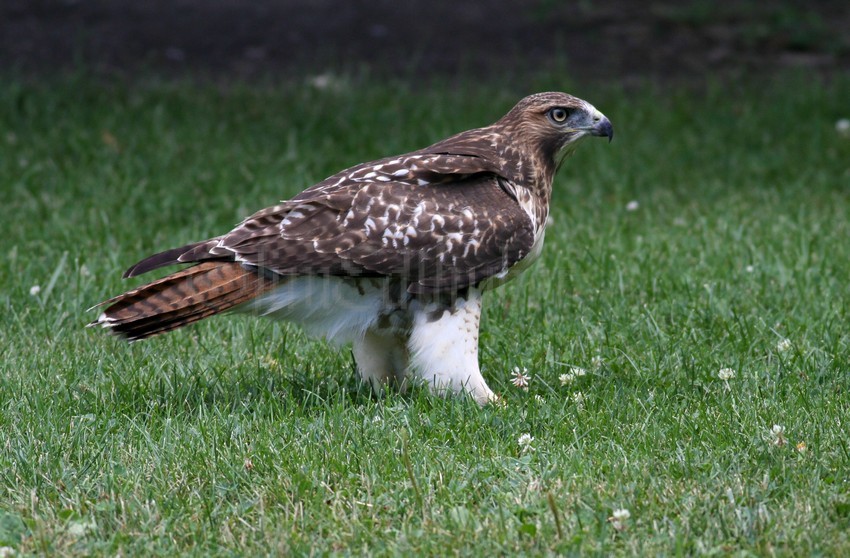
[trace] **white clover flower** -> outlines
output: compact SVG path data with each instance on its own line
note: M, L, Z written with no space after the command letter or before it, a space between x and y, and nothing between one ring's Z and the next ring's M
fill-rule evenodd
M625 209L630 212L636 211L639 207L639 202L635 200L632 200L626 204Z
M736 377L736 372L730 368L723 368L718 371L718 377L725 382L732 379Z
M522 389L527 390L530 380L530 376L526 368L520 369L519 367L515 367L512 373L513 378L511 379L511 383L515 386Z
M777 446L784 446L787 442L785 435L785 430L784 426L778 424L774 424L771 429L771 433L772 443Z
M631 515L629 509L618 509L613 511L612 517L616 520L624 521L630 519Z
M843 136L850 137L850 119L846 118L841 118L836 121L835 126L836 131Z
M29 290L29 294L32 296L36 296L41 292L41 288L40 285L33 285Z
M573 382L575 380L580 377L585 376L587 372L582 368L575 366L571 366L569 372L560 375L559 378L561 385L566 385Z
M331 73L324 73L308 77L307 80L308 85L318 90L323 91L339 92L344 90L346 87L345 81L339 77Z
M585 395L581 392L577 392L572 395L572 400L576 407L580 409L584 408L585 399Z
M373 424L377 424L383 422L383 420L381 416L379 415L374 415L371 420Z
M627 521L630 519L631 515L630 511L624 508L622 509L616 509L612 512L612 516L608 518L612 525L616 530L621 531L625 530Z
M534 450L532 444L534 441L534 437L527 433L521 434L518 439L518 444L522 453L526 453Z
M775 349L779 352L786 352L792 348L792 343L788 338L784 338L778 342Z
M308 83L317 89L323 90L324 89L328 89L332 83L332 76L329 74L319 74L308 78Z
M17 551L12 547L6 546L2 546L0 549L0 558L10 558L16 555Z
M541 395L537 394L534 398L536 402L541 404L545 403L545 400Z

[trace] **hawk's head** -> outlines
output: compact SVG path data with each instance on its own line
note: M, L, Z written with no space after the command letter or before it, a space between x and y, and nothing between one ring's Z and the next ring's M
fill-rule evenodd
M531 95L521 100L498 124L504 126L520 137L522 142L531 152L542 156L545 162L557 165L568 152L567 148L587 135L608 137L610 141L613 137L613 128L609 120L591 104L583 100L561 92L547 92Z

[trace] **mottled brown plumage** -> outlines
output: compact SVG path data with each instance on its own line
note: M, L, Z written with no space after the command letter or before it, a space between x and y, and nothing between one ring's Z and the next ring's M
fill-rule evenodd
M432 321L456 311L459 299L472 308L480 290L501 284L539 255L551 197L552 180L570 145L585 135L612 136L612 128L607 119L586 102L562 93L544 93L526 97L494 125L464 132L417 151L354 166L328 178L289 200L259 211L222 236L163 252L142 260L124 273L128 278L171 264L196 264L190 268L107 301L105 310L96 323L134 340L164 332L253 300L252 309L307 323L312 309L299 307L305 292L316 298L314 278L328 278L325 284L354 291L366 304L374 292L384 300L362 316L353 310L332 318L338 322L327 336L334 336L356 317L364 323L352 329L345 339L363 344L373 337L399 339L411 336L419 315L429 304ZM314 301L317 306L337 300L325 293L326 301ZM374 376L360 367L364 378ZM390 330L380 325L394 323ZM377 374L386 381L387 372Z
M172 330L197 321L213 314L225 311L254 298L274 287L274 281L235 262L203 262L103 302L109 310L101 318L112 331L132 341Z

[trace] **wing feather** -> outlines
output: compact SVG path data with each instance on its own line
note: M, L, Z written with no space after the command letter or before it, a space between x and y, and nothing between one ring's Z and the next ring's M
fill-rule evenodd
M426 188L403 183L362 184L349 195L349 205L314 203L300 205L294 210L278 214L278 235L248 236L240 228L220 240L219 247L232 251L237 259L285 275L324 275L399 276L409 280L409 292L422 293L464 288L507 270L530 252L534 241L534 229L527 213L501 187L493 175L484 175Z
M462 289L504 272L531 252L536 230L530 218L502 183L513 178L502 171L506 161L488 155L489 138L481 134L475 138L466 133L411 154L355 166L323 181L290 200L257 212L224 236L174 249L146 258L127 271L129 277L169 264L212 259L232 259L283 275L326 275L395 276L407 279L410 293L428 293Z

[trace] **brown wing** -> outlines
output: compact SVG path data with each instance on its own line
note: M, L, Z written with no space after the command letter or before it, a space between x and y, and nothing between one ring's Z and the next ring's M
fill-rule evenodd
M331 177L286 202L254 214L228 234L149 257L127 271L127 275L136 275L165 265L215 259L239 261L283 275L397 276L408 279L410 293L424 293L460 289L505 271L528 254L534 242L534 228L528 214L519 206L491 159L478 154L470 155L427 150L359 165Z
M256 215L220 240L212 254L230 253L238 260L285 275L398 276L408 280L410 293L422 293L461 289L503 272L528 254L535 239L531 220L510 195L500 187L496 176L484 174L429 186L419 186L403 182L373 183L348 188Z

